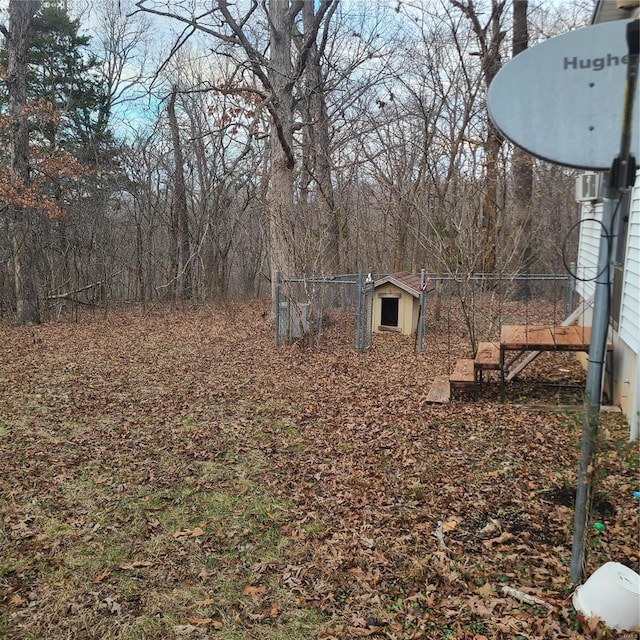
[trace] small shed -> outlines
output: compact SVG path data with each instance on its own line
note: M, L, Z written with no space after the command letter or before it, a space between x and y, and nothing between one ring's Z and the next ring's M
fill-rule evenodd
M377 280L374 284L374 291L372 329L374 333L386 331L395 331L409 336L416 331L419 317L419 313L421 285L419 276L406 272L398 272Z

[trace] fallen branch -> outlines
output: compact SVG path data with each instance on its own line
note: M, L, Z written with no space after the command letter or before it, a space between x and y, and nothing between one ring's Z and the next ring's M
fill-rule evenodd
M534 605L540 605L548 608L552 608L550 604L534 596L525 593L516 589L512 588L508 586L502 586L502 592L506 595L510 596L521 602L525 604Z
M104 279L97 282L86 285L75 290L63 293L57 294L53 294L46 296L46 300L67 299L72 297L79 293L98 287L102 286L108 280ZM110 277L112 277L118 274L114 274ZM76 299L74 302L78 302Z
M439 548L443 549L447 549L444 539L443 521L439 521L436 529L433 535L437 538Z

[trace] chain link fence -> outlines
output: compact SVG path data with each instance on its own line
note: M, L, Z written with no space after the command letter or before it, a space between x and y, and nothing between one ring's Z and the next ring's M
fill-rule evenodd
M345 274L326 277L300 277L284 279L277 275L276 285L275 318L275 344L304 340L312 346L317 346L323 334L323 330L333 322L335 313L345 312L354 314L354 348L359 351L367 350L371 345L371 317L373 305L373 277L360 272L356 274Z
M427 277L430 284L425 306L425 324L451 322L453 318L463 321L473 351L480 341L499 341L501 326L505 324L538 325L549 325L558 326L574 310L575 279L567 274L492 274L442 275L432 274Z
M421 286L418 322L416 328L416 351L424 351L425 335L433 323L450 322L452 317L463 321L473 348L481 341L498 339L501 324L547 324L558 325L573 311L575 280L567 274L497 275L476 274L452 275L428 274L423 270L421 274ZM277 279L275 309L275 341L277 345L302 340L313 346L318 345L326 327L332 324L336 313L353 313L354 348L359 351L370 349L372 342L373 312L376 280L386 275L361 272L354 274L345 274L328 277L320 277Z

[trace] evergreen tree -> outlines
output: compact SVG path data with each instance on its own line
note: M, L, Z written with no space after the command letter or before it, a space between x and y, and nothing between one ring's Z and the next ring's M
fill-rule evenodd
M89 37L81 35L79 21L70 19L66 13L50 6L40 12L34 18L32 43L29 56L30 69L28 85L28 97L34 103L39 102L52 110L53 117L42 118L39 131L44 146L50 153L62 148L78 159L91 164L100 163L100 157L113 142L108 127L106 94L97 69L98 63L89 50Z
M23 106L18 110L11 101L10 54L15 58L9 29L2 29L5 39L0 57L0 114L0 190L0 225L13 231L14 247L0 233L0 283L15 281L13 288L0 303L0 313L2 307L14 309L19 322L38 322L35 313L28 316L20 311L30 302L33 308L52 291L58 292L61 287L83 287L87 282L98 280L103 267L91 268L97 262L93 252L96 229L100 228L100 237L106 237L108 201L119 175L114 161L115 147L109 128L109 103L99 64L89 49L89 38L80 34L80 23L55 7L45 7L30 18L28 35L25 39ZM24 121L26 156L23 179L16 180L11 170L11 159L18 111ZM71 267L81 263L89 265L84 273ZM22 0L12 0L12 6L20 8ZM12 214L20 209L22 216ZM6 258L14 253L12 262Z
M63 150L81 162L95 166L110 161L113 140L109 127L109 111L107 94L98 67L98 62L89 49L90 38L79 33L80 21L70 19L67 13L54 7L44 7L33 19L31 43L28 58L29 68L27 90L27 100L30 105L31 121L31 141L39 147L43 153L50 155ZM1 111L7 111L7 91L3 89L0 104ZM0 65L6 66L6 44L0 52Z

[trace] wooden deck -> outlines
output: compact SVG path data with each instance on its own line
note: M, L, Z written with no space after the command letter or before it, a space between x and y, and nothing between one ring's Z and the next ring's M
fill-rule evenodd
M458 359L450 376L440 376L436 377L425 401L441 403L449 401L451 389L477 389L482 380L483 371L500 370L500 383L501 397L504 401L505 382L514 377L508 373L508 368L526 352L533 352L514 370L513 375L521 371L539 353L545 351L590 351L591 327L568 325L557 326L529 325L502 325L500 343L484 342L479 345L474 359ZM518 352L509 363L505 362L507 352ZM612 351L612 344L608 342L607 350Z
M543 351L557 350L562 351L588 351L591 337L591 327L570 326L566 327L558 326L534 326L504 325L501 330L500 351L536 350Z
M501 329L500 352L500 378L501 398L504 402L505 390L505 382L507 378L507 370L511 363L506 364L506 352L520 352L513 358L512 362L525 352L562 351L588 352L590 347L591 333L591 327L571 325L567 326L508 325L503 325ZM612 343L607 343L607 350L612 351Z

